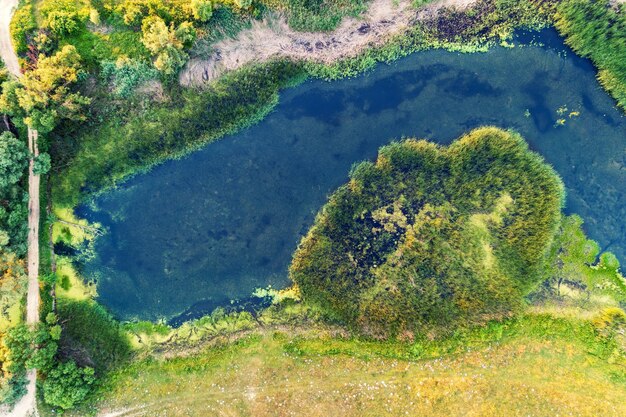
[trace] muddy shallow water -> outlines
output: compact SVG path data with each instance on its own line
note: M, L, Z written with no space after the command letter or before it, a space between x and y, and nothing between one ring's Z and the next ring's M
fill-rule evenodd
M79 208L79 214L93 221L100 221L109 231L95 243L97 257L81 266L86 277L98 279L99 300L121 319L170 319L184 312L184 319L209 312L214 308L248 296L257 287L288 285L287 268L300 237L306 232L329 193L346 181L351 166L357 161L374 158L379 147L403 136L424 138L446 144L468 130L485 124L515 129L561 174L567 189L567 212L582 215L588 235L626 261L626 118L614 106L614 102L598 85L592 65L566 48L553 30L519 37L524 45L511 49L498 47L482 54L460 54L436 50L419 53L356 78L330 83L315 80L283 92L277 109L261 123L235 135L228 136L180 160L170 161L95 199L95 208ZM532 38L547 45L533 46L525 44Z

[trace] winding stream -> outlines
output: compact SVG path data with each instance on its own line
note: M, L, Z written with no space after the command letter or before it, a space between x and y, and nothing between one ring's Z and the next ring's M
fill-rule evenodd
M181 160L169 161L94 200L95 208L80 208L79 214L108 228L110 232L96 241L96 258L81 266L86 277L98 279L99 300L122 319L170 319L184 312L173 323L207 312L234 299L245 298L257 287L287 285L287 269L293 252L330 192L346 181L352 163L375 157L378 148L391 140L407 136L425 138L445 144L474 127L489 125L517 129L529 142L562 176L568 192L566 212L582 215L588 235L626 261L626 119L595 80L595 71L589 62L574 55L551 29L535 35L521 35L518 40L525 45L511 49L499 47L482 54L460 54L437 50L418 53L388 66L383 64L362 77L330 83L315 80L282 93L279 106L260 124L214 143ZM529 46L532 37L546 46Z

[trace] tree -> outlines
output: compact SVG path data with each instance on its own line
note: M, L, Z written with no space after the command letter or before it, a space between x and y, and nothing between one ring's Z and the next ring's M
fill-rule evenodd
M25 174L28 165L29 153L25 144L16 138L9 132L3 132L0 136L0 255L4 250L22 255L25 249L25 241L27 232L25 192L18 184Z
M28 50L28 41L37 28L36 20L33 11L33 7L30 2L26 2L22 6L16 9L10 24L10 31L13 45L15 48L17 54L25 54Z
M56 35L62 35L69 34L76 31L88 12L79 9L75 0L45 0L40 9L41 15L43 19L42 27L49 29Z
M33 70L25 73L20 82L16 81L7 82L3 84L3 93L0 99L0 111L16 116L26 125L43 133L51 131L59 120L64 118L77 121L84 120L85 116L81 111L84 105L89 103L90 99L70 90L70 86L78 80L80 69L80 56L73 45L67 45L50 57L40 57L37 67Z
M19 140L10 132L3 132L0 136L0 196L11 187L19 182L22 178L28 165L29 153L26 144Z
M252 0L234 0L234 1L237 6L238 7L242 9L246 9L250 8L252 4Z
M190 44L195 37L195 31L192 25L188 22L183 22L176 29L172 24L168 27L163 19L157 16L149 16L144 19L142 25L142 42L155 58L153 66L167 75L174 74L179 68L183 66L187 59L187 54L184 50L185 46Z
M208 21L211 17L213 12L213 6L211 0L191 0L191 4L190 4L192 12L194 19L199 21L204 22Z
M2 370L6 378L14 375L24 375L26 372L26 362L31 355L33 351L31 343L31 333L26 325L21 324L12 328L6 333L2 339L3 352L2 359Z
M0 391L11 378L23 378L27 369L37 369L44 377L43 389L44 399L48 405L65 409L71 408L84 399L91 389L95 381L95 370L90 367L79 367L73 360L62 362L57 358L58 352L58 343L61 333L61 328L56 322L56 316L49 314L46 319L46 323L39 323L37 328L31 331L25 324L17 325L9 330L0 341ZM6 388L6 396L11 397L17 396Z
M47 153L40 153L34 160L33 169L33 173L37 175L44 175L48 173L51 167L51 156Z
M86 397L95 381L94 371L93 368L87 367L82 368L78 367L74 361L69 361L62 363L58 363L47 373L45 381L43 383L43 390L44 398L47 404L65 409L70 409L80 402Z
M124 22L128 25L137 25L142 22L142 19L149 16L159 16L163 17L170 14L169 5L170 2L159 0L123 0L116 6L116 11L122 15Z

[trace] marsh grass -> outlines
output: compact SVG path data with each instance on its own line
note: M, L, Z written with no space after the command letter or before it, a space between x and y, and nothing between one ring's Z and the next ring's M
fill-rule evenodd
M303 31L330 31L334 29L341 23L342 19L348 16L355 17L366 11L369 0L287 0L289 15L288 21L290 26L296 30Z
M613 3L607 0L590 1L586 0L565 0L559 3L555 17L556 27L565 38L567 43L579 55L590 58L599 70L598 79L606 90L611 94L622 109L626 111L626 7L622 4L619 8L613 7Z

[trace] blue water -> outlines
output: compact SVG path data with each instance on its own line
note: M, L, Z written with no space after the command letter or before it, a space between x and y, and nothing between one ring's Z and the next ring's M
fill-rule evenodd
M362 77L330 83L315 80L282 93L277 109L258 125L211 144L181 160L169 161L94 200L96 209L81 208L80 215L103 224L109 232L95 242L97 257L82 266L86 278L98 280L99 300L122 319L149 319L191 317L248 296L256 287L282 287L288 283L287 270L293 252L330 192L346 181L351 165L358 161L374 158L378 148L391 140L406 137L424 138L445 144L474 127L489 125L517 129L529 142L562 176L568 192L566 212L582 215L589 235L624 261L626 257L626 119L595 80L595 71L589 62L572 54L552 30L533 36L548 46L521 46L511 49L497 47L482 54L460 54L436 50L418 53L390 65L382 65ZM526 34L520 41L530 41Z

